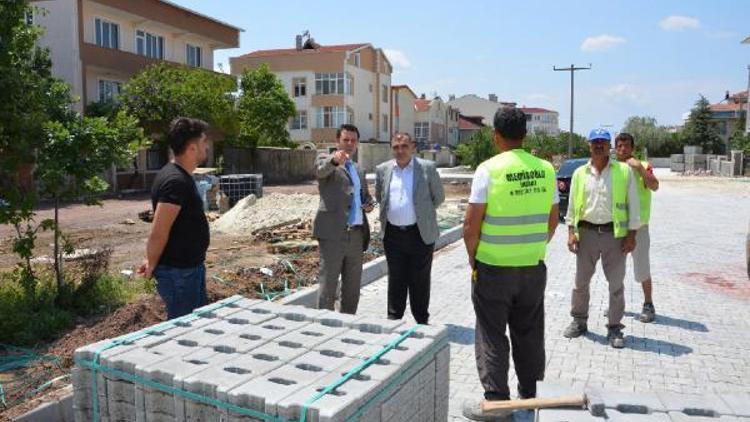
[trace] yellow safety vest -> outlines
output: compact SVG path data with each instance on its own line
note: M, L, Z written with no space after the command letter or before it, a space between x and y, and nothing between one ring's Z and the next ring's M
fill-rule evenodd
M548 162L535 157L521 149L515 149L497 155L482 164L489 172L489 180L486 211L481 227L481 234L476 256L476 260L489 265L511 267L535 266L545 257L548 234L548 224L555 187L555 174L553 166Z
M639 172L634 171L636 178L640 203L640 221L642 225L648 224L650 220L650 216L652 196L652 192L649 188L645 186L645 180ZM642 161L643 168L645 169L649 166L648 162Z
M628 211L627 190L630 174L629 167L627 164L615 161L611 161L612 185L612 219L614 230L614 236L617 238L626 237L628 230L628 226L629 216ZM573 194L576 208L574 225L576 231L586 203L585 198L586 173L591 166L588 162L587 164L576 169L573 175L573 183L575 187Z

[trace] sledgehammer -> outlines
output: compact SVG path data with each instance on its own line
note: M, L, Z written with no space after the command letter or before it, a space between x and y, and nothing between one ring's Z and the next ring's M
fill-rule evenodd
M594 416L604 416L605 412L604 404L598 395L592 392L588 392L582 395L563 396L559 397L522 399L501 401L483 401L481 405L483 412L493 415L501 416L506 410L509 414L514 410L527 410L551 408L568 407L586 408Z

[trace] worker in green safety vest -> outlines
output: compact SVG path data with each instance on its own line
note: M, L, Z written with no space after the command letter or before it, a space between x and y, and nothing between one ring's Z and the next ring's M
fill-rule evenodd
M612 348L623 348L625 344L622 321L625 307L624 286L627 254L633 251L636 245L636 231L640 226L640 213L638 193L635 178L629 165L610 159L611 134L603 129L593 129L588 136L591 156L590 162L578 168L574 173L571 182L567 219L569 226L568 249L576 255L576 268L575 283L572 293L571 315L574 319L564 332L565 337L574 338L586 333L590 299L589 286L596 269L597 262L601 259L604 272L609 285L608 331L607 338Z
M635 140L631 134L622 132L615 137L616 154L618 161L625 163L632 168L636 180L640 203L640 215L641 225L636 234L636 246L632 254L635 281L641 283L644 295L644 303L639 318L640 322L649 323L654 321L656 315L652 295L652 279L650 269L650 241L649 226L651 210L651 199L652 191L657 191L660 183L653 173L653 169L647 161L641 161L632 156L635 146Z
M522 110L515 108L502 108L494 115L494 143L501 153L479 165L475 173L464 223L464 239L472 272L472 299L476 316L475 341L475 354L479 376L484 389L484 398L465 401L463 412L466 417L476 420L487 420L495 416L492 410L484 410L487 402L511 399L508 384L509 354L509 341L506 335L506 325L510 330L515 370L518 378L518 395L522 398L531 398L536 396L536 382L543 379L545 367L544 328L544 293L546 285L547 270L544 262L547 242L551 239L558 224L558 201L554 168L550 163L533 156L521 148L526 134L526 115Z

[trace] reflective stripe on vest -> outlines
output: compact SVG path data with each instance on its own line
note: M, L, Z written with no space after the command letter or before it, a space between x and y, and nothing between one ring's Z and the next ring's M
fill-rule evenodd
M482 164L489 174L489 181L486 212L482 222L480 239L476 255L476 259L488 265L513 267L535 266L545 257L548 232L548 223L555 186L555 172L551 164L535 157L520 149L516 149L499 154Z
M628 165L623 163L613 161L610 168L612 185L610 190L612 195L612 221L614 229L614 237L619 238L627 235L629 224L627 194L627 189L629 181L630 173ZM573 175L573 183L575 186L575 192L572 192L575 202L576 208L574 226L576 230L586 204L585 195L585 188L590 167L590 163L576 169Z

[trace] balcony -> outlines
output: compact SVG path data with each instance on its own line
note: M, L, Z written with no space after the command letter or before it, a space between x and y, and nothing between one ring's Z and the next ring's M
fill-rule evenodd
M101 47L97 45L88 43L83 43L81 47L81 56L84 66L94 66L106 69L113 69L128 75L132 75L151 65L163 62L163 60L149 58L144 56L120 50Z

